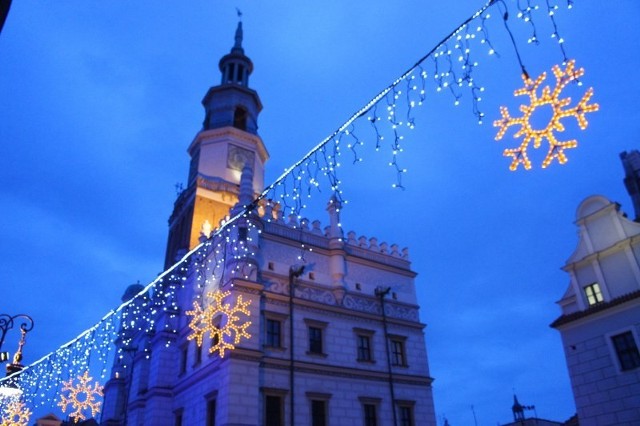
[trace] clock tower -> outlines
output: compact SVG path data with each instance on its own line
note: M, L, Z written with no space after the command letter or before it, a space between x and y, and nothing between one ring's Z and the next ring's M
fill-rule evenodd
M253 191L258 194L264 187L264 165L269 156L264 144L257 132L257 121L262 105L257 92L249 88L248 81L253 69L253 62L244 54L242 22L239 22L235 34L235 42L230 53L220 59L221 83L210 88L202 100L205 111L203 126L187 149L191 158L187 186L178 196L169 223L169 233L165 261L165 269L173 264L177 257L196 246L199 242L201 229L214 228L228 215L230 209L238 200L240 177L243 167L247 164L253 169Z

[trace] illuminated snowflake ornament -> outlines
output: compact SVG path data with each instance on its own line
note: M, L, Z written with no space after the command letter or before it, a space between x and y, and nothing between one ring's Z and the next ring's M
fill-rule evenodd
M246 308L250 305L250 301L243 301L242 295L239 295L234 306L222 301L230 295L230 291L207 292L207 297L210 302L204 310L195 301L193 310L185 312L192 317L189 326L193 332L187 337L189 341L195 339L198 346L202 346L204 335L209 332L212 343L209 352L214 354L217 350L223 358L226 350L233 350L243 337L247 339L252 337L246 330L251 324L250 320L242 322L239 313L250 317L250 311Z
M92 379L87 371L82 375L77 377L79 383L74 385L74 378L62 382L63 386L61 393L61 399L58 404L66 414L69 404L72 410L76 410L68 414L73 418L75 422L86 419L86 417L83 411L90 410L93 417L99 412L101 402L95 399L103 395L100 385L97 381L92 385L88 384ZM68 395L63 394L68 391Z
M511 149L505 149L502 155L514 158L509 169L515 171L520 163L527 170L531 168L531 163L527 154L527 150L532 140L534 148L539 148L544 138L548 141L549 149L542 163L542 168L546 168L556 157L560 164L566 163L567 158L563 150L577 147L577 143L575 139L567 141L558 141L554 132L563 132L565 128L561 122L563 118L571 116L575 117L580 128L584 130L588 124L584 114L599 110L599 104L587 104L593 94L593 88L588 89L576 106L567 108L571 102L571 97L560 99L562 90L571 82L584 75L584 68L575 69L575 60L569 60L564 71L557 65L552 68L556 81L556 87L552 90L548 85L542 89L541 96L538 96L538 89L546 78L546 72L543 72L535 81L523 74L524 87L515 91L514 96L528 95L530 99L530 104L519 106L523 116L519 118L511 117L506 107L500 107L502 118L493 122L494 127L500 127L495 139L501 140L509 126L520 125L520 129L514 134L514 138L525 137L519 147ZM531 118L536 109L549 105L552 110L552 116L546 126L541 129L535 129L531 123Z
M28 426L29 420L32 413L28 408L26 408L24 403L20 401L11 401L7 406L2 415L0 426Z

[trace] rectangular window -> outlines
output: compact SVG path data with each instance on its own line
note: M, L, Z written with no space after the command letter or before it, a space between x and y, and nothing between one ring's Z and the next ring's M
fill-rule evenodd
M282 344L281 339L281 321L273 319L266 319L266 345L268 346L280 348Z
M377 426L377 420L376 405L372 404L365 404L363 405L364 413L364 426Z
M321 354L323 353L322 336L322 329L317 327L309 326L309 352L314 353Z
M358 356L357 361L372 361L371 352L371 340L370 336L366 335L357 335L357 343L358 345L357 350Z
M183 424L183 410L181 409L174 412L174 426L182 426Z
M585 295L586 295L589 306L594 305L603 301L603 298L599 284L597 282L591 284L584 287Z
M265 426L283 426L283 401L282 397L274 395L265 395Z
M631 331L628 331L611 337L618 359L620 365L620 369L623 371L631 370L640 367L640 354L633 335Z
M326 426L326 401L320 400L311 400L311 410L312 426Z
M414 426L413 415L413 407L411 406L399 406L399 410L400 424L402 426Z
M179 373L182 374L186 372L187 365L188 351L188 346L186 346L182 348L180 355L180 360Z
M207 401L207 421L206 425L209 426L215 426L216 414L216 399L212 399Z
M391 346L391 361L392 365L399 366L406 366L405 347L405 343L403 339L398 339L394 338L390 340Z

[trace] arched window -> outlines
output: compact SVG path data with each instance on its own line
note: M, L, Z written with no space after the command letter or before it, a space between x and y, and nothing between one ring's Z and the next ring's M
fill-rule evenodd
M237 71L237 76L236 80L239 84L243 84L244 82L244 67L240 64L238 64Z
M235 70L235 65L234 63L230 63L228 67L227 77L227 81L225 82L229 83L233 82L234 78Z
M246 130L247 118L247 112L244 108L240 107L237 107L234 112L234 118L233 127L243 130Z

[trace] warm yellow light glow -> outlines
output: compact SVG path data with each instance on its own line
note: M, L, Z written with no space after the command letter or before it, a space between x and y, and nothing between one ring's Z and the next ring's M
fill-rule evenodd
M103 395L99 383L96 381L93 386L88 383L92 380L87 370L83 375L77 377L79 383L74 387L74 378L62 382L63 387L61 393L61 399L58 405L62 408L63 412L67 413L67 406L71 404L71 409L76 411L69 413L75 422L86 419L83 411L89 408L92 416L96 416L100 409L101 401L96 400L96 397L100 397ZM68 391L68 396L63 394Z
M539 148L543 138L549 142L549 150L542 163L542 168L546 168L556 157L561 165L567 162L567 158L563 150L577 147L578 142L574 139L567 141L558 141L554 132L563 132L565 128L561 122L562 118L571 116L575 117L580 128L584 130L588 124L584 114L599 110L599 104L587 104L593 94L593 88L588 89L578 104L571 108L565 109L571 102L571 98L560 99L561 93L568 83L577 79L585 73L583 68L575 69L575 60L569 60L564 71L556 64L552 70L556 79L556 86L552 92L549 86L544 87L539 98L537 92L539 87L546 78L546 72L543 72L535 81L523 74L524 87L515 91L514 96L528 95L530 99L530 105L520 105L520 111L524 114L519 118L511 117L506 107L500 107L502 118L493 122L494 127L500 127L495 139L500 140L510 126L521 125L520 129L514 134L514 138L525 137L519 147L504 150L503 155L514 158L509 169L515 171L520 163L527 170L531 168L531 163L527 155L527 149L533 139L533 148ZM536 108L548 105L552 108L552 116L545 128L538 130L533 128L530 122L531 117Z
M209 350L210 354L219 351L220 357L224 357L225 350L233 350L238 343L244 338L248 339L252 336L247 332L247 328L251 325L251 321L240 322L239 312L250 317L250 311L246 308L250 305L251 301L243 301L242 295L238 296L235 306L232 307L229 303L223 303L223 300L231 294L230 291L207 292L207 297L210 302L204 310L201 307L197 302L194 302L194 309L185 313L192 317L189 326L193 332L188 336L188 340L196 340L197 345L202 347L203 337L208 332L212 341L212 345ZM226 341L225 336L233 340L233 343Z
M24 403L20 401L13 401L8 404L6 409L2 416L0 426L28 426L29 420L32 413L28 408L26 408Z

